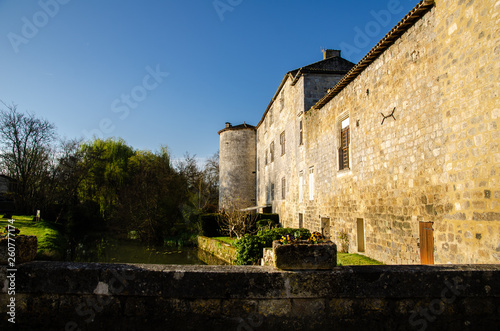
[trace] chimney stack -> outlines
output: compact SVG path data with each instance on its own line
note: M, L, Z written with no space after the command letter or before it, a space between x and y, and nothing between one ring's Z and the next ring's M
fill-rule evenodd
M226 122L225 124L225 128L228 128L232 127L232 126L230 122Z
M334 57L340 57L341 50L326 49L324 50L323 51L323 59L326 59Z

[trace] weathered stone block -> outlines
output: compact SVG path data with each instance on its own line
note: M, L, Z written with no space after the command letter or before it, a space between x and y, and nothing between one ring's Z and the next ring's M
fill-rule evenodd
M15 237L15 241L11 241L10 250L9 249L8 239L4 238L0 239L0 264L8 264L8 258L10 257L9 252L15 252L15 264L17 264L32 261L35 257L37 253L37 236L32 236L20 235Z
M321 269L330 269L336 266L337 258L337 246L332 242L327 242L315 244L312 244L306 241L300 241L292 244L284 245L277 240L273 242L274 262L275 267L286 270Z

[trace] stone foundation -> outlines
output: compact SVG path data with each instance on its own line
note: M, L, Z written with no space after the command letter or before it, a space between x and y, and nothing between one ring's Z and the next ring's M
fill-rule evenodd
M198 236L198 245L199 249L204 251L207 253L212 255L228 264L234 264L237 255L236 250L237 249L232 246L219 240L207 237L202 236Z

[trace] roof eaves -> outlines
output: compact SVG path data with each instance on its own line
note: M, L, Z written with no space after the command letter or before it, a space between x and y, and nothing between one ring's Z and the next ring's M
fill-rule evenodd
M339 93L363 71L372 63L403 34L428 11L435 5L435 0L422 0L392 29L341 79L330 91L311 108L314 109L320 109L325 105Z
M284 76L277 90L267 107L266 110L261 118L261 119L257 125L255 127L256 129L260 126L269 110L276 99L281 90L285 84L287 79L290 77L293 81L294 78L290 71Z
M219 136L222 132L234 130L239 130L248 129L255 130L256 127L255 126L244 123L243 124L239 124L241 125L227 127L219 131L218 132Z

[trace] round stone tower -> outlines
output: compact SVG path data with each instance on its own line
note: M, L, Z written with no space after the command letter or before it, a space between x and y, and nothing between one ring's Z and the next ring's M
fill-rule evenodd
M240 209L255 206L256 188L256 127L246 124L233 126L229 123L226 123L226 127L222 130L218 132L220 137L219 164L219 209Z

